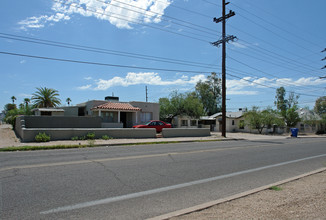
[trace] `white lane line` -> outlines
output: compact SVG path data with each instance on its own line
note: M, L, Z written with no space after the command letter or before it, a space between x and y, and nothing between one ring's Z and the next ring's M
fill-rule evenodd
M40 212L40 214L48 214L61 212L90 207L98 205L106 204L124 200L145 196L157 193L159 193L191 186L210 182L240 175L260 171L266 169L303 161L307 160L314 159L326 156L326 153L321 155L313 156L295 160L280 163L251 169L246 170L232 173L219 176L200 180L190 182L186 183L169 186L146 191L129 194L115 197L113 197L97 200L65 206L60 207Z

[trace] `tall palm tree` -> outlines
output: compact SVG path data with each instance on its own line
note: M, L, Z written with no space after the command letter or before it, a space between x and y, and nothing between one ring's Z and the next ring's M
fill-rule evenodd
M41 108L55 107L61 104L61 100L58 97L59 95L57 90L49 88L43 87L45 88L41 87L39 88L35 88L38 90L33 94L32 95L32 100L33 100L36 107Z
M14 105L15 100L17 100L15 96L12 96L11 98Z
M26 108L27 108L29 103L30 103L31 100L29 98L25 98L24 100Z
M66 100L66 101L69 107L71 101L73 101L68 97Z

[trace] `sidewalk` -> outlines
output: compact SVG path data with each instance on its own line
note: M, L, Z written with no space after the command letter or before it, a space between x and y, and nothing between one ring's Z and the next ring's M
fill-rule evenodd
M290 136L269 135L265 135L242 133L227 133L227 138L222 137L220 132L212 132L211 136L205 137L188 137L166 138L157 138L135 139L119 139L101 140L97 139L94 144L98 146L110 146L114 145L135 144L143 143L172 142L183 142L202 141L206 141L237 140L255 140L278 139L284 139ZM21 143L19 139L16 136L11 128L11 125L3 124L5 125L0 125L0 147L27 146L42 146L65 145L86 145L89 143L87 140L83 141L78 140L78 141L67 140L61 141L54 141L38 143L37 142Z

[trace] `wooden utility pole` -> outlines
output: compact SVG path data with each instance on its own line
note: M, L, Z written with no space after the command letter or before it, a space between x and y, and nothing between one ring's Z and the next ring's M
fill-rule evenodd
M226 137L226 43L230 41L233 41L238 38L232 35L228 36L226 34L226 19L227 19L235 15L235 13L231 10L227 15L226 12L226 5L230 3L228 1L226 4L225 0L222 0L222 17L218 18L214 18L214 20L213 21L217 23L222 22L222 39L212 43L211 44L218 47L221 43L222 45L222 129L221 133L223 137Z

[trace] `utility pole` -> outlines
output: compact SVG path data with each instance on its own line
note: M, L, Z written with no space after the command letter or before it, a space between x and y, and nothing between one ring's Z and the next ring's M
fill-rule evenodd
M145 87L146 93L146 102L148 102L148 93L147 86Z
M220 44L222 44L222 132L221 132L223 137L226 137L226 43L230 41L233 41L238 38L232 35L227 36L226 33L226 19L227 19L235 15L235 13L231 10L227 15L226 12L226 5L230 3L228 1L226 4L225 0L222 0L222 17L218 18L214 18L213 21L216 23L222 22L222 39L212 43L211 44L215 46L219 47Z
M320 52L326 52L326 47L325 49ZM326 64L325 66L320 69L326 69ZM326 76L322 77L319 78L322 79L326 78ZM322 61L326 60L326 57L321 60Z

